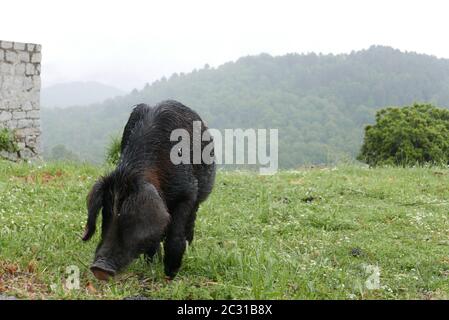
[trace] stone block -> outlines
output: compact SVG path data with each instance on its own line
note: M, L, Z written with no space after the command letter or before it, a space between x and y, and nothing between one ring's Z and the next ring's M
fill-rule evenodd
M8 108L8 109L13 110L19 110L21 106L20 101L17 99L10 101Z
M13 63L17 63L18 61L18 54L16 52L12 51L6 51L5 56L5 60L8 62Z
M39 111L37 110L34 110L26 112L26 117L29 119L39 119L40 115Z
M26 68L26 64L22 63L20 63L15 65L15 69L14 74L19 75L21 75L25 73Z
M23 85L24 85L24 89L27 91L30 91L33 87L33 81L31 77L25 77Z
M28 119L19 119L17 123L17 127L18 129L27 128L31 127L32 123L32 120Z
M18 51L18 60L21 62L30 62L30 54L28 52L24 51L20 51L19 53Z
M13 130L17 128L18 120L10 120L6 122L6 126L5 127L9 129Z
M25 148L24 149L19 151L20 158L27 159L32 158L36 155L30 150L31 149Z
M22 111L14 111L12 114L13 119L17 120L24 119L27 117L27 113Z
M40 89L39 88L41 87L41 78L38 76L33 76L33 84L34 88Z
M0 158L9 159L7 160L16 161L18 160L18 157L16 153L9 153L5 151L0 151Z
M26 43L25 45L25 43L15 42L14 42L13 46L15 50L25 50Z
M24 90L28 91L32 90L33 86L33 82L31 77L25 77L23 85L24 86Z
M33 122L33 127L36 128L40 128L41 124L41 123L40 119L34 119Z
M30 147L31 147L35 148L34 147L36 143L36 136L26 136L25 139L25 144Z
M13 87L15 90L15 92L19 92L22 91L23 86L24 82L24 77L19 75L14 77L13 86Z
M14 69L12 65L7 63L4 63L0 62L0 73L3 75L11 75L14 73ZM6 81L9 80L4 78L2 84L2 88L4 88L7 83Z
M2 83L0 84L0 88L4 93L8 91L10 89L12 80L13 80L13 76L9 74L8 74L7 70L11 70L7 68L11 68L9 64L1 64L0 62L0 73L2 73Z
M16 137L19 139L24 139L28 136L36 136L40 134L40 130L36 128L34 128L27 126L29 127L18 128L15 133Z
M12 119L12 113L8 111L1 111L0 114L0 123L8 121Z
M41 61L41 53L33 53L31 58L31 62L34 63L40 63Z
M29 111L33 109L33 107L32 103L28 100L27 101L26 100L22 106L22 110L27 111Z
M31 63L27 63L26 65L26 69L25 74L28 75L34 75L35 71L35 68L33 64Z
M13 43L8 41L0 41L0 47L4 49L9 49L13 48Z

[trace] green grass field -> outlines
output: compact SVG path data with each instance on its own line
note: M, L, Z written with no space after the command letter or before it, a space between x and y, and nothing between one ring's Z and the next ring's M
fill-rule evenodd
M253 173L219 172L212 196L201 206L198 216L194 243L185 254L181 271L174 281L165 280L161 260L149 265L142 258L137 260L124 272L108 283L98 282L88 270L98 238L98 232L88 244L80 240L86 218L85 199L88 190L98 176L106 172L107 168L82 165L54 164L29 165L0 162L0 294L36 299L120 299L131 296L143 296L153 299L433 299L449 299L449 170L441 168L397 168L369 169L353 166L280 172L273 176L261 176ZM80 271L79 289L69 289L67 269L75 265Z

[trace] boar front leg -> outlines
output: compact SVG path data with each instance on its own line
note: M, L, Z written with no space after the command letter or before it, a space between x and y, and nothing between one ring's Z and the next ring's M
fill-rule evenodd
M175 277L181 265L182 259L186 246L186 224L190 214L194 206L194 201L183 201L177 205L171 214L172 220L168 228L164 244L164 262L165 274L171 279Z

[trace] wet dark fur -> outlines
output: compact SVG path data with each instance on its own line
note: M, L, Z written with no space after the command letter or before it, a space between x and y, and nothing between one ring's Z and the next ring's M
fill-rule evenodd
M177 101L164 101L153 108L143 104L136 106L132 112L123 132L120 161L115 170L109 175L98 180L88 195L88 220L83 240L88 240L94 233L98 212L102 207L102 238L98 246L93 266L112 273L122 269L141 253L146 253L149 259L158 251L160 242L164 240L164 261L166 276L173 277L179 270L186 243L193 241L195 219L199 204L206 199L212 189L215 176L215 164L184 164L174 165L170 160L170 151L177 142L170 141L170 134L174 129L185 128L192 135L192 121L202 121L197 113ZM202 133L208 128L202 122ZM202 149L210 142L201 142ZM191 160L193 151L191 140Z

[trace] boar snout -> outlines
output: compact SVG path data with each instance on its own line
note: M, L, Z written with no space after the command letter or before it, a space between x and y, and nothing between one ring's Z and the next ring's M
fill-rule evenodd
M96 278L100 280L106 281L113 277L116 273L116 268L113 267L106 259L100 258L95 261L90 268Z

